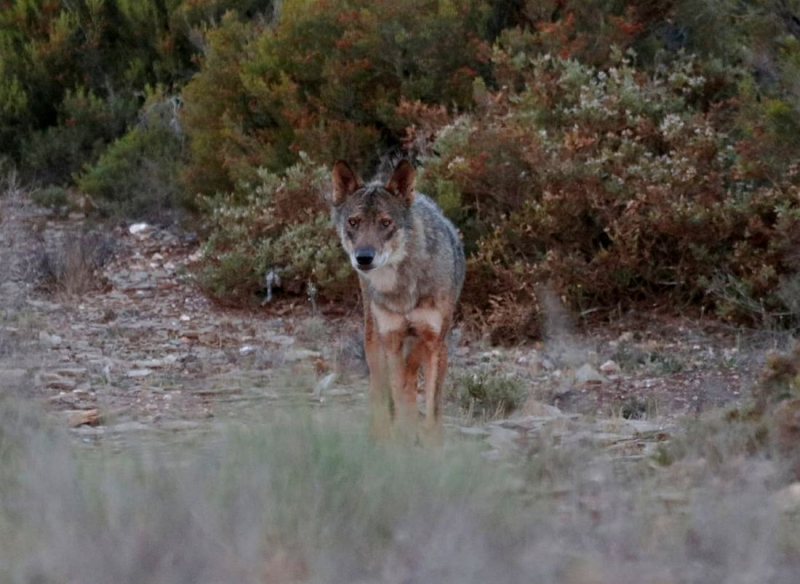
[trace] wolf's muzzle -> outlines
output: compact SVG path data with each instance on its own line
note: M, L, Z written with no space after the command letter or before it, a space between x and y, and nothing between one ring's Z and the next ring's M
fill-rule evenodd
M367 269L371 268L375 257L375 250L372 248L363 248L355 250L354 256L357 264L360 269Z

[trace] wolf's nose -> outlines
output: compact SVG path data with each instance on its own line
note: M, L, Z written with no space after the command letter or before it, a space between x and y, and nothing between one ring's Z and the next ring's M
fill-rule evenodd
M356 261L359 266L369 266L373 262L375 255L374 249L369 248L357 250L356 249L355 256Z

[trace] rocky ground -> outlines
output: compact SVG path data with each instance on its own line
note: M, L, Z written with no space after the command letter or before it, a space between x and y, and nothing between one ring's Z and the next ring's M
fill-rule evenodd
M144 224L87 232L83 216L57 219L27 203L20 194L5 200L0 231L3 309L0 384L10 386L25 378L27 390L85 443L139 433L185 433L210 429L218 420L257 419L273 411L302 404L321 407L365 409L366 373L358 341L359 316L314 314L308 302L275 303L244 313L211 306L193 283L192 272L201 252L193 236ZM472 420L454 404L448 404L448 433L485 439L491 457L521 448L536 434L546 430L569 440L583 440L637 457L668 437L680 418L743 399L767 351L779 341L766 333L743 335L712 320L706 322L628 315L613 323L576 329L564 314L552 314L544 341L511 349L491 348L485 340L460 338L452 347L451 378L480 370L521 379L527 396L524 406L507 420ZM42 287L42 264L58 264L59 254L82 256L78 272L89 264L92 282Z

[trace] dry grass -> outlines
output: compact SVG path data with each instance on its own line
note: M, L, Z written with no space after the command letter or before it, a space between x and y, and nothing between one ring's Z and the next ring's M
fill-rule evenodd
M75 447L37 415L7 399L0 402L0 562L0 581L62 583L148 582L152 583L285 582L342 583L437 583L698 584L793 583L800 565L800 498L784 488L786 476L767 448L753 448L753 424L721 417L695 423L659 457L633 460L611 458L606 450L581 444L567 446L542 433L509 468L481 458L478 444L452 443L441 453L376 444L369 440L358 421L323 411L279 412L257 427L233 427L192 449L171 450L132 443L125 449Z
M96 289L102 283L98 272L112 256L113 248L110 238L96 232L86 233L66 233L54 243L41 242L34 255L35 271L41 289L61 299L68 299L78 297L91 290Z

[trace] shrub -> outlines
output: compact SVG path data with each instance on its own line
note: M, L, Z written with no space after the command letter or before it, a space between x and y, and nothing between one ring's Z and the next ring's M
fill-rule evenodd
M186 124L193 155L186 177L190 190L207 194L231 190L239 180L253 180L252 168L261 166L275 173L296 162L299 150L307 152L314 160L327 161L342 157L369 168L384 149L397 146L408 121L397 110L402 98L463 108L472 103L472 82L481 72L488 73L488 52L484 41L486 8L481 0L451 0L444 2L409 0L390 2L297 0L282 3L280 20L273 29L244 24L229 16L219 29L209 35L209 49L201 71L186 88Z
M525 397L525 392L520 380L487 368L482 368L475 371L457 376L455 380L455 390L457 401L463 409L480 418L489 418L500 417L510 414L521 406Z
M178 172L182 151L182 140L170 100L164 98L144 107L139 125L111 144L94 165L86 166L77 181L79 188L93 199L96 206L104 214L136 219L143 218L162 222L166 221L179 198Z
M257 18L262 24L270 21L277 4L272 0L176 0L98 1L10 0L3 3L0 13L0 156L8 155L45 184L64 184L86 163L94 163L103 147L124 134L149 86L161 85L176 93L197 70L198 56L205 48L204 31L215 25L226 10L238 18ZM90 101L84 117L73 112L76 100Z
M757 409L762 412L787 399L800 397L800 344L786 354L774 354L770 356L761 373L760 379L754 390Z
M79 296L98 287L100 283L99 271L111 258L113 249L110 239L97 232L65 233L55 241L42 243L35 253L35 270L39 286L46 292L61 297L70 298Z
M522 91L505 90L488 96L479 110L440 128L427 159L421 187L438 199L459 200L454 218L462 228L476 290L490 295L524 299L537 281L550 280L577 310L657 299L724 304L706 294L710 280L720 271L747 283L754 296L775 303L774 293L782 277L791 271L791 256L800 236L800 205L793 175L767 186L743 166L736 140L726 131L725 118L709 100L718 93L694 58L685 57L646 76L635 68L630 58L619 55L617 64L602 71L572 60L508 52L498 47L494 57L499 80L522 80Z
M203 199L202 205L210 217L210 232L204 247L204 263L200 271L200 283L212 298L227 305L252 302L263 287L265 274L272 269L279 274L283 289L296 294L301 293L312 282L323 298L355 300L354 276L329 220L328 209L323 197L329 181L329 169L315 164L302 153L300 162L278 175L259 168L257 183L240 185L238 192Z
M136 107L132 100L120 99L104 100L88 90L80 88L75 91L68 91L60 108L58 116L59 123L42 131L34 133L24 150L23 165L27 172L38 181L46 185L61 185L69 183L74 173L78 172L84 165L95 161L106 146L122 133L129 121L133 119Z
M58 211L68 207L70 203L67 190L62 187L56 186L50 186L36 191L31 194L32 201L39 206Z

